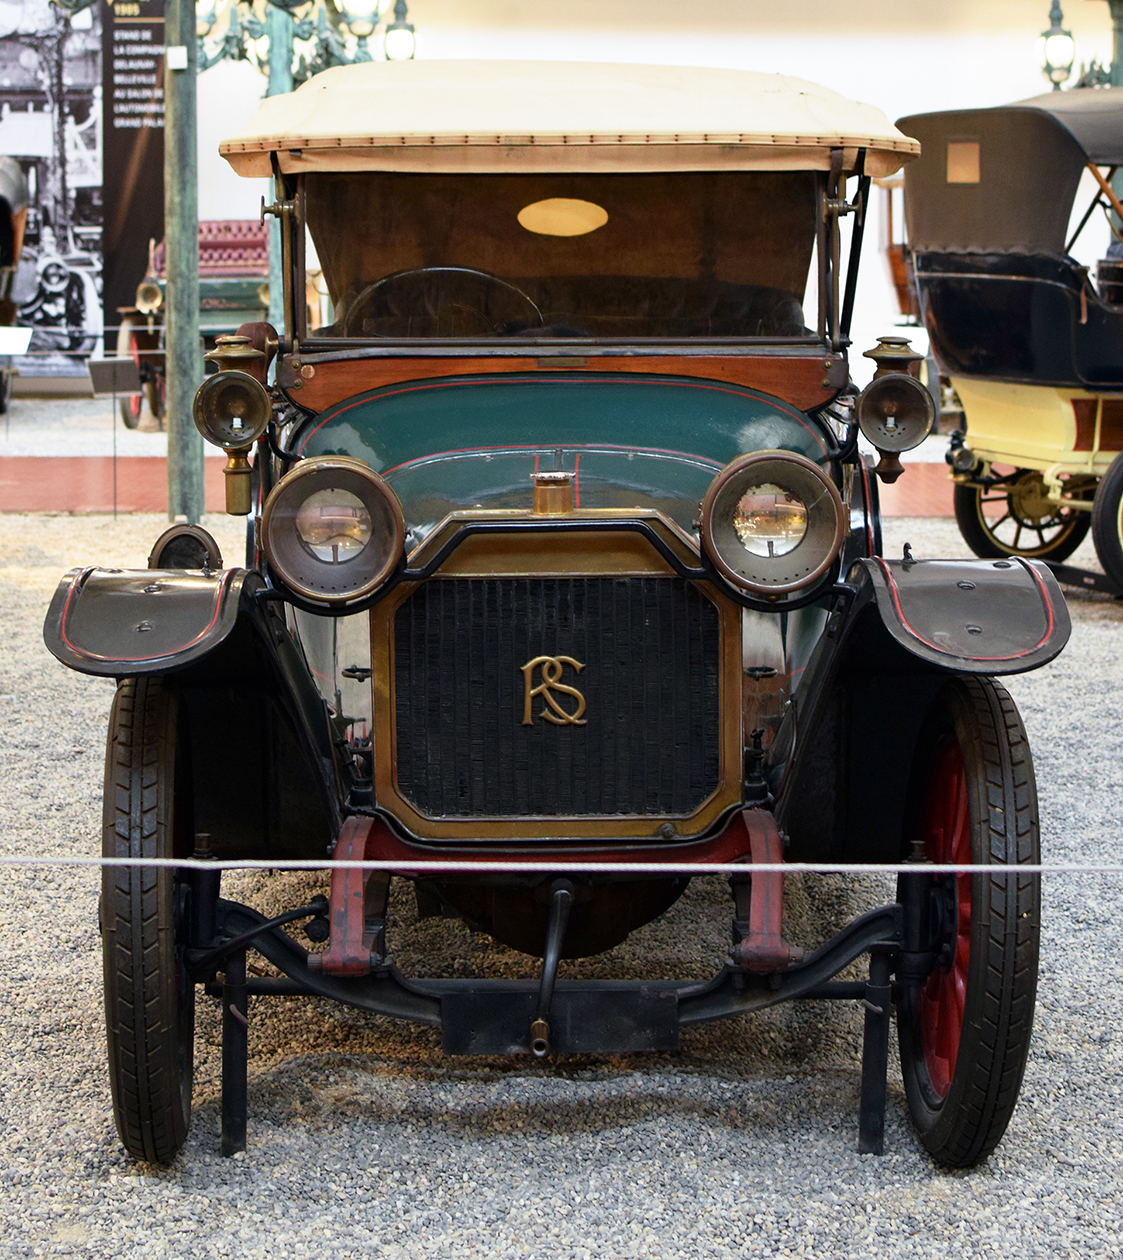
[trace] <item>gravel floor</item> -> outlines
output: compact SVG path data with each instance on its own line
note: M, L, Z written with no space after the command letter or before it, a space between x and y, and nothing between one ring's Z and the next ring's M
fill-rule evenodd
M1051 876L1046 883L1044 947L1037 1025L1022 1101L1004 1141L985 1166L968 1174L941 1174L921 1151L908 1123L899 1076L892 1070L885 1158L854 1153L860 1028L856 1010L813 1003L687 1033L679 1056L573 1059L554 1066L442 1059L435 1034L305 999L257 1002L251 1010L250 1150L232 1162L218 1158L218 1044L213 1004L200 1000L194 1123L184 1152L171 1170L135 1164L121 1153L113 1128L104 1060L95 874L87 869L11 869L12 908L0 924L0 1000L4 1009L0 1088L0 1256L153 1256L746 1257L767 1256L1118 1256L1123 1254L1123 995L1116 923L1123 894L1117 879ZM104 732L112 685L72 674L49 658L39 638L44 607L63 569L92 560L142 566L161 519L84 517L0 517L0 767L0 852L92 855L97 848ZM1104 597L1075 594L1073 644L1053 666L1010 682L1034 742L1048 860L1122 859L1118 822L1123 762L1118 684L1123 607ZM717 882L698 881L670 914L585 971L687 975L711 971L724 948L726 894ZM455 965L488 974L532 975L533 963L441 920L415 925L406 899L395 902L396 957L408 967ZM879 884L808 879L790 890L795 934L814 939L879 895ZM896 555L906 537L918 556L964 554L951 521L889 521L885 550ZM236 893L264 908L293 904L308 876L238 876ZM240 526L221 518L214 525L232 562L242 548Z

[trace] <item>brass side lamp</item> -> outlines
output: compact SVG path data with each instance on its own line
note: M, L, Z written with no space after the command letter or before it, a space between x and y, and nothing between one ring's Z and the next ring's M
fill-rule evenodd
M273 410L267 389L245 369L265 356L251 345L249 337L240 334L218 337L215 349L203 357L218 364L219 371L205 379L197 391L193 406L193 416L197 427L206 439L227 452L228 461L224 471L227 514L245 516L252 510L251 469L248 458L254 442L265 432Z

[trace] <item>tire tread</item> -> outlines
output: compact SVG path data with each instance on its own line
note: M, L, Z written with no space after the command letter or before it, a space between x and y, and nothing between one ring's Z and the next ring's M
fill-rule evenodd
M106 867L103 874L102 909L106 1015L110 1073L116 1123L122 1144L136 1158L159 1163L171 1162L186 1136L190 1103L185 1108L179 1066L179 1027L174 979L174 879L169 868ZM103 852L108 856L141 858L173 856L172 806L176 741L176 704L161 679L128 679L119 687L114 703L107 746Z
M1040 920L1040 876L1015 874L1017 864L1036 863L1039 853L1036 794L1029 742L1012 698L994 679L962 676L949 685L957 693L954 699L943 693L950 712L958 708L975 748L964 747L964 756L981 771L983 807L979 821L985 824L981 856L1004 870L976 877L974 893L986 903L985 964L980 973L976 1002L969 993L955 1077L948 1097L939 1109L928 1112L909 1089L909 1102L926 1148L941 1164L967 1168L986 1158L999 1143L1016 1106L1031 1037L1036 992ZM902 1057L908 1082L907 1030L902 1029ZM972 950L981 942L973 929Z

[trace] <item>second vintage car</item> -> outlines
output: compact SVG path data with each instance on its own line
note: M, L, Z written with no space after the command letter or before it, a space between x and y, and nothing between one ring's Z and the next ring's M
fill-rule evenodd
M1081 88L995 108L948 111L905 118L898 124L922 140L925 155L905 172L909 252L920 313L931 338L932 352L962 403L966 425L953 436L950 450L956 518L963 538L979 557L1018 556L1062 563L1092 530L1096 551L1114 591L1123 591L1123 254L1117 225L1111 232L1117 246L1098 265L1095 280L1072 252L1088 228L1104 229L1097 208L1123 224L1123 210L1109 181L1123 161L1123 88ZM1078 570L1065 578L1095 580Z
M1034 562L882 557L876 486L929 431L933 408L907 344L891 336L872 349L878 375L859 394L848 371L849 328L869 185L916 157L919 146L872 109L800 80L736 72L627 65L378 63L331 69L262 109L221 151L242 176L273 176L285 254L285 328L251 324L218 344L194 405L199 429L227 452L227 511L251 518L247 563L227 568L198 526L172 527L143 572L89 567L67 574L46 618L47 645L69 667L119 679L107 751L102 920L110 1071L119 1134L136 1158L170 1162L188 1134L196 986L223 998L223 1150L245 1145L247 994L312 994L438 1028L447 1053L550 1056L674 1050L682 1028L801 998L864 1002L860 1148L881 1150L890 1008L895 1002L908 1104L923 1143L941 1165L970 1166L994 1149L1014 1109L1032 1027L1039 926L1038 827L1030 747L1012 701L994 677L1046 663L1068 638L1066 607L1051 576ZM559 978L559 961L605 951L670 908L695 874L729 875L731 948L708 981ZM421 912L451 915L542 962L538 980L410 979L392 963L386 911L391 880L412 881ZM802 949L783 934L784 863L903 864L896 898ZM331 893L274 918L219 895L222 864L328 863ZM330 320L311 329L304 300L306 232L314 244L332 302ZM882 454L876 470L857 453L859 427ZM250 948L277 972L246 976ZM868 954L868 980L837 977Z

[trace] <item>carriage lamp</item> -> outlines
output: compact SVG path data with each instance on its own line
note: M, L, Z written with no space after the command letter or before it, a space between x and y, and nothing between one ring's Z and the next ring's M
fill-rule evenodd
M304 460L278 483L267 499L262 514L261 543L272 574L295 595L330 608L351 603L376 592L395 569L404 551L405 522L398 498L382 478L361 461L345 457L325 456Z
M256 378L241 370L226 369L206 378L196 393L193 405L193 416L196 426L205 439L227 451L228 461L224 470L225 478L226 512L232 515L247 515L252 509L251 469L248 458L252 445L266 430L271 414L271 404L267 391Z
M402 61L414 59L416 52L416 38L414 26L408 22L408 10L406 0L396 0L394 8L394 21L385 28L383 43L384 55L388 61Z
M164 302L164 295L157 278L155 260L156 241L152 239L149 243L148 265L144 276L137 288L134 303L140 313L150 317L158 311Z
M747 454L731 462L712 482L702 503L701 530L704 549L721 575L735 587L763 596L780 596L809 586L825 574L839 553L846 531L846 514L837 488L818 466L801 456L781 450Z
M146 276L138 285L135 296L134 304L141 313L147 316L158 312L163 303L163 292L156 278L151 274Z
M863 355L875 361L877 368L873 380L860 394L857 405L857 420L862 433L878 451L881 457L874 471L886 483L893 483L904 471L899 459L899 453L915 448L930 434L935 418L935 405L930 392L911 372L912 367L924 357L912 349L907 339L899 337L880 337L876 347Z
M1075 42L1071 33L1063 27L1063 14L1059 0L1053 0L1049 15L1050 27L1040 35L1038 42L1038 56L1045 76L1053 86L1053 90L1060 90L1063 83L1069 79L1075 59Z

